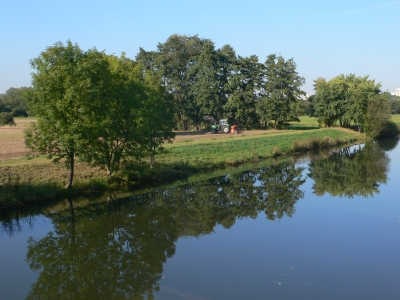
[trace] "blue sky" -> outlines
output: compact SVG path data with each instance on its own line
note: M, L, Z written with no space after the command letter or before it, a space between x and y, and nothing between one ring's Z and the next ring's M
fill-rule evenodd
M172 34L198 35L212 40L218 48L229 43L241 57L256 54L263 63L268 55L274 53L280 54L286 59L293 58L297 65L298 73L307 80L303 88L309 94L313 93L313 80L319 77L324 77L329 80L336 75L354 73L360 76L368 75L382 84L382 90L392 92L400 86L400 1L370 0L329 0L325 1L309 0L284 0L276 1L263 0L231 1L219 0L175 0L87 1L1 0L0 59L0 93L4 93L10 87L29 86L31 81L29 60L36 57L49 46L58 41L64 42L69 39L85 50L94 47L109 54L125 52L129 58L135 58L140 46L146 50L156 50L157 42L163 42Z

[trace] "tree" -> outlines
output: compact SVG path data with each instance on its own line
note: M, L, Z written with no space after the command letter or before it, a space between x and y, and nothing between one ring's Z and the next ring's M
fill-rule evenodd
M217 121L225 117L225 112L224 107L227 103L229 94L228 83L232 74L233 65L236 60L236 55L232 47L228 45L223 46L221 49L215 49L213 43L205 43L202 51L197 60L197 63L194 69L196 73L196 79L192 89L194 96L195 102L199 108L200 117L206 116L214 116Z
M383 94L379 95L376 95L373 99L369 101L366 113L364 119L364 129L365 133L368 138L373 139L379 136L381 132L385 130L387 125L391 118L391 109L389 100L387 94Z
M196 71L197 60L202 50L205 43L209 44L213 42L209 40L201 39L197 35L193 36L180 35L174 34L168 38L165 43L159 43L156 52L147 52L141 48L136 58L138 62L143 64L146 68L159 77L163 86L166 88L167 92L173 95L174 103L174 108L175 114L181 125L182 129L188 130L190 122L196 123L200 122L199 109L195 102L192 89L193 85L196 80Z
M7 112L0 112L0 126L9 125L15 125L15 122L13 117L12 114L11 114Z
M164 91L158 80L145 72L142 67L122 54L120 57L112 56L107 57L111 72L111 76L106 87L106 97L102 97L95 102L89 114L85 116L85 123L92 124L84 137L87 150L80 155L82 159L95 166L105 167L109 176L120 169L121 164L125 164L132 160L139 160L149 156L154 157L157 151L165 140L170 140L173 136L172 129L174 125L172 113L164 101Z
M400 96L390 95L391 111L392 114L400 114Z
M40 57L32 61L32 65L38 72L32 75L34 89L29 98L29 103L39 120L26 131L26 143L29 148L38 153L47 155L57 161L65 158L70 170L70 175L67 187L71 187L74 173L74 162L76 157L92 165L104 167L109 175L119 170L122 163L127 163L154 155L164 141L172 139L173 135L171 131L173 127L172 116L164 98L165 93L158 80L145 73L142 67L122 54L121 57L109 56L94 49L84 52L77 46L68 41L66 47L60 42L48 48Z
M31 60L31 66L37 71L32 76L33 91L28 94L29 107L39 119L25 132L26 144L34 153L45 154L56 162L65 159L66 164L69 168L70 172L67 188L71 187L73 182L75 159L77 155L86 151L85 147L84 138L90 132L91 122L86 116L90 115L97 100L104 96L104 88L110 78L108 70L108 63L105 58L105 54L94 49L83 52L77 44L73 45L71 41L67 41L66 46L59 42L48 48L35 59Z
M258 61L258 57L254 55L247 57L241 57L239 56L233 64L231 74L227 83L227 92L229 96L224 108L229 119L241 126L249 128L258 124L258 120L256 112L256 102L258 98L257 90L258 90L262 75L261 70L261 65Z
M33 88L29 87L22 87L20 88L11 88L7 90L5 94L0 94L0 112L4 111L5 112L12 112L14 117L27 117L29 109L25 98L24 94L28 92Z
M359 132L364 124L364 119L368 105L368 102L381 92L380 90L381 84L369 79L369 76L360 77L353 74L345 75L341 74L327 82L323 79L317 80L315 84L316 93L313 102L315 110L315 115L319 118L319 122L327 126L332 126L337 123L342 127L349 127L352 121L359 126Z
M296 65L292 59L285 61L283 57L272 54L267 57L264 68L264 80L261 85L261 93L263 96L257 103L257 113L260 119L260 121L266 123L267 125L272 123L275 129L286 127L289 123L294 121L299 122L297 112L297 108L300 104L300 97L306 94L299 88L304 84L305 80L302 76L301 78L296 71Z

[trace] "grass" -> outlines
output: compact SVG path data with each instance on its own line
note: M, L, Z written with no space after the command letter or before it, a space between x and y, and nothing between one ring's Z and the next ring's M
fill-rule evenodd
M301 131L291 131L269 132L265 134L254 136L235 136L231 139L200 141L195 141L182 144L171 144L165 146L166 153L157 156L157 162L171 164L183 162L196 168L207 169L239 164L247 162L290 153L310 150L321 147L326 147L355 141L360 138L356 133L346 130L335 128ZM303 143L301 149L295 149L291 146L295 143L299 144L302 141L311 141L313 142ZM319 142L324 140L328 141L325 146Z
M397 115L392 115L392 120L396 125L400 126L400 114L395 114Z
M163 182L184 177L202 170L213 170L248 163L255 163L268 158L334 146L341 144L354 142L363 138L353 131L337 128L312 129L318 124L315 118L302 117L299 126L293 125L295 130L284 130L280 131L272 130L265 131L252 135L231 135L227 138L214 137L200 140L188 139L170 144L166 144L164 153L156 156L156 165L151 169L147 163L135 164L123 170L119 175L112 178L108 178L105 171L91 167L84 163L77 163L75 169L74 188L68 191L64 188L69 171L61 164L54 164L43 157L33 160L28 160L24 158L4 160L0 161L0 209L3 210L10 207L31 203L45 202L55 198L63 198L73 195L84 195L88 196L101 194L105 191L112 191L123 186L127 187L127 183L135 185L149 183ZM23 119L26 125L31 120Z
M313 117L306 116L302 116L298 119L300 119L300 122L294 122L290 125L288 129L297 130L306 130L317 129L319 128L319 124L317 118Z

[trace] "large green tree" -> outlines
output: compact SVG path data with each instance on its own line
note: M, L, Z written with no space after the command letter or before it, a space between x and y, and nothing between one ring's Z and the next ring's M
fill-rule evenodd
M165 43L159 43L155 52L147 52L141 48L136 58L137 61L145 66L149 70L160 78L162 84L173 97L175 115L180 124L180 127L186 131L189 127L190 123L197 123L200 121L199 108L195 101L192 88L196 80L196 70L197 60L206 42L208 44L212 43L210 40L202 39L197 36L190 36L174 34L168 38Z
M273 54L268 56L264 66L264 79L260 87L260 92L263 96L257 103L257 113L261 122L266 123L267 126L272 126L276 129L285 127L291 122L295 121L298 122L300 121L297 114L301 99L300 97L306 95L300 88L305 83L305 79L299 76L296 70L296 65L293 59L285 60L283 57Z
M32 74L32 82L33 90L28 97L29 107L39 119L25 132L26 146L36 153L45 154L56 162L64 159L70 170L67 188L71 187L73 182L75 158L88 149L82 148L85 143L84 138L90 132L87 128L93 126L86 116L90 114L97 100L104 96L104 88L111 77L105 54L94 49L85 52L68 40L66 44L59 42L48 48L37 57L30 62L36 72Z
M241 57L239 56L233 64L227 85L227 93L229 96L228 100L224 107L226 113L230 120L241 126L249 128L258 124L258 120L256 112L256 104L258 97L258 92L257 94L262 77L262 64L259 63L257 56L253 55L249 57Z
M164 100L165 93L158 80L145 72L141 66L124 55L120 57L107 55L94 49L85 52L69 41L65 46L60 42L49 48L36 59L32 60L32 65L37 71L33 76L33 91L29 97L29 103L38 119L26 132L26 145L36 153L45 154L57 161L65 159L71 171L67 187L72 185L74 173L74 162L76 157L93 165L104 167L110 175L119 170L122 163L131 163L149 156L153 157L164 141L172 138L173 119L167 104Z
M94 102L90 114L84 115L85 123L91 124L86 132L84 139L87 151L81 153L81 158L95 166L105 167L109 176L120 169L121 164L126 164L133 160L140 160L148 156L154 157L157 151L165 140L169 140L174 136L172 132L173 125L173 117L164 99L164 91L158 80L149 74L145 73L142 67L122 54L120 57L112 56L107 57L111 75L106 87L106 93Z

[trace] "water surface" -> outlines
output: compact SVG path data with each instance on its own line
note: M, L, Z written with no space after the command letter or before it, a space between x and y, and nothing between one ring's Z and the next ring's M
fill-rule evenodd
M250 170L165 188L154 188L125 197L110 196L108 200L82 205L72 199L73 211L67 201L57 206L62 210L46 209L39 213L22 212L1 218L0 251L0 299L257 299L397 299L399 292L400 265L398 257L400 250L400 230L399 171L400 149L395 143L389 144L346 148L310 161L276 162Z

